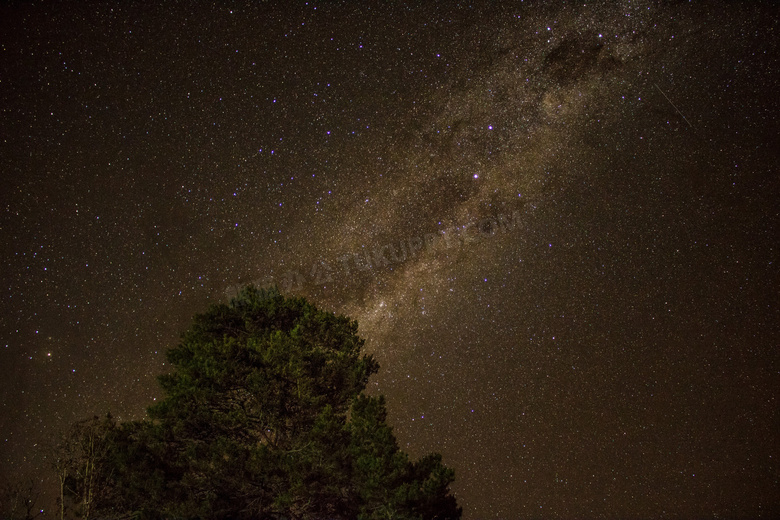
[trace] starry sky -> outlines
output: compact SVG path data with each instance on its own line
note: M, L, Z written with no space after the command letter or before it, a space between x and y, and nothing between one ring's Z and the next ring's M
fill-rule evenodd
M74 420L110 411L121 419L138 419L160 395L155 377L167 370L164 354L197 311L229 298L242 283L277 284L286 294L306 296L318 306L354 317L382 369L369 383L370 391L387 394L391 421L402 448L416 457L435 450L458 475L453 489L467 518L769 517L780 514L779 419L780 359L778 119L778 7L770 2L691 3L636 0L610 3L298 2L13 2L0 7L0 218L2 302L0 313L0 475L45 474L45 445Z

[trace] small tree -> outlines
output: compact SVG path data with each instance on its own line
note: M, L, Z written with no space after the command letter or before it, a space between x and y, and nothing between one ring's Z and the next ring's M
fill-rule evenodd
M101 417L96 416L76 423L66 432L61 437L52 450L51 464L58 477L59 494L58 501L60 519L65 518L66 509L72 510L79 518L88 519L94 517L95 506L107 498L110 493L112 481L112 462L109 456L113 447L113 437L117 429L117 425L111 414Z
M376 360L361 352L364 342L357 334L357 322L319 310L302 298L284 298L276 289L258 290L249 286L228 304L212 305L206 313L197 315L177 346L166 353L175 370L159 378L166 397L148 409L150 420L128 423L113 429L105 456L102 476L110 479L105 500L90 499L91 510L107 516L139 510L146 517L288 519L443 519L459 518L461 513L448 489L455 475L434 454L412 464L399 448L387 423L383 399L362 396L369 377L379 369ZM79 482L86 481L87 473L82 473Z
M41 488L38 480L32 477L30 477L14 482L4 482L0 483L0 518L7 520L33 520L39 517L43 516L44 512L39 503L41 496Z

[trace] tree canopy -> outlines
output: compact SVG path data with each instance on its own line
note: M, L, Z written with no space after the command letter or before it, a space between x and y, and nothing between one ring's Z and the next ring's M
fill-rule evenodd
M364 342L357 334L357 323L344 316L324 312L302 298L285 298L275 289L264 290L249 286L227 304L212 305L204 314L197 314L177 345L166 352L174 371L159 377L165 397L149 408L147 420L118 423L111 417L83 422L60 445L59 468L63 501L84 518L126 518L293 519L458 519L462 514L449 490L455 472L443 465L441 456L434 453L414 462L400 449L387 421L384 397L364 394L367 381L380 368L373 357L362 352Z

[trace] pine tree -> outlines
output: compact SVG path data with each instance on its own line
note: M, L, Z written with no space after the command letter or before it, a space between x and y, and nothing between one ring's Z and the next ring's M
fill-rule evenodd
M136 512L147 518L167 517L229 519L449 519L460 518L461 511L448 491L455 474L442 464L440 455L430 455L413 464L399 448L386 419L384 398L363 395L369 377L379 369L373 357L362 353L364 341L357 336L357 322L323 311L301 298L284 298L276 289L258 290L250 285L228 304L212 305L206 313L197 315L177 346L166 353L174 371L159 378L166 397L148 409L149 420L126 423L115 429L105 463L111 467L108 498L92 505L105 517Z

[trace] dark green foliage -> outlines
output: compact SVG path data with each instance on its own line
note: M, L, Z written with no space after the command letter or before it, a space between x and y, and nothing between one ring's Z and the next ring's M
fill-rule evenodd
M387 424L384 397L368 397L361 394L354 402L350 424L350 452L353 462L353 478L360 496L360 519L409 518L440 519L460 518L461 511L448 489L454 478L454 471L441 465L441 456L437 454L428 455L416 463L411 463L405 453L399 450L391 429Z
M361 353L364 341L357 336L357 322L321 311L301 298L285 298L275 290L263 291L249 286L227 305L212 305L205 314L196 315L192 325L182 336L180 344L167 352L175 371L159 378L167 397L147 410L150 420L114 425L107 437L112 445L98 465L105 470L100 499L90 505L104 519L134 513L143 518L284 519L459 519L461 512L448 489L455 475L433 454L413 464L399 448L386 419L384 398L362 395L369 377L379 369L373 357Z

